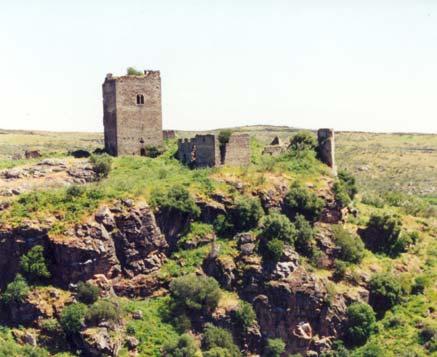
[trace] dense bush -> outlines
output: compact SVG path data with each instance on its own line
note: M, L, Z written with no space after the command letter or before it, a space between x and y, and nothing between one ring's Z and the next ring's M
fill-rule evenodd
M238 325L244 329L246 329L252 326L256 320L256 315L254 310L251 304L247 302L243 301L240 301L238 308L235 312L235 318Z
M347 270L349 266L347 262L338 259L336 260L335 261L335 265L334 269L333 278L337 280L341 280L345 277Z
M227 216L223 215L218 215L216 219L214 221L213 226L216 233L221 237L230 237L234 231L234 227L232 223L230 221Z
M308 131L301 131L297 133L290 139L290 149L294 151L314 150L317 146L317 142L316 138L314 134Z
M166 190L159 189L152 191L151 196L151 204L155 207L159 207L159 209L170 214L177 212L181 214L185 214L194 217L198 217L200 213L200 209L195 203L194 199L189 192L184 186L180 185L175 185Z
M138 70L133 67L128 67L127 70L127 75L134 76L141 76L145 74L143 72Z
M21 258L20 264L24 275L25 275L28 280L34 282L43 279L49 278L51 275L48 270L44 256L44 249L41 245L37 245L32 248L24 255Z
M274 262L275 263L279 261L282 256L284 248L284 242L278 239L275 238L271 240L259 245L260 252L265 262L270 261Z
M389 254L394 254L402 248L403 244L401 240L402 226L401 220L399 216L387 213L376 213L371 215L366 228L363 232L366 244L372 251Z
M297 182L294 182L291 187L289 191L286 195L284 201L284 207L287 215L292 219L298 214L302 214L308 220L312 221L318 218L324 206L323 200L319 198L313 193L308 190L308 189Z
M235 229L239 232L243 231L247 231L257 226L260 219L264 214L260 201L257 197L241 197L236 200L235 204L230 213L231 221Z
M238 348L235 344L233 340L232 336L230 332L224 329L220 328L208 323L204 331L202 341L202 349L206 351L217 348L221 348L226 350L228 352L227 357L237 357L242 356Z
M263 356L266 357L280 357L281 355L285 350L285 343L279 338L275 338L277 339L268 339L267 344L264 350Z
M351 200L354 199L355 196L358 191L355 178L351 174L344 170L340 170L338 173L338 179L345 189L348 195Z
M77 299L81 302L87 304L91 304L97 301L100 291L99 287L96 286L92 284L85 282L79 282L77 286Z
M8 284L5 290L1 296L1 302L6 305L14 302L19 303L23 302L27 296L29 292L29 287L25 279L18 273L13 282Z
M431 279L429 276L423 275L421 275L416 277L412 286L412 291L411 289L412 294L418 295L419 294L423 294L425 290L425 289L430 283Z
M146 157L155 158L162 154L163 152L161 148L151 145L147 145L145 148L145 155Z
M385 204L385 202L383 198L379 195L378 194L366 193L367 194L363 195L361 200L364 204L372 206L378 208L383 208Z
M74 334L80 331L83 325L85 316L87 312L87 306L81 303L76 303L69 305L63 309L60 318L60 323L65 333L70 334Z
M182 334L178 339L171 341L164 345L162 350L163 356L168 357L194 357L198 351L194 338L190 335L186 334Z
M377 312L378 316L383 316L384 313L393 306L399 303L402 295L402 288L400 283L395 277L390 274L380 273L382 274L377 274L372 277L369 283L369 287L370 295L369 300L370 304L374 309Z
M297 252L303 255L308 257L312 255L314 246L314 230L309 222L305 218L303 215L297 214L294 221L294 225L296 229L296 235L295 248Z
M339 225L335 225L333 229L334 236L334 240L336 244L339 248L339 259L349 262L354 263L360 263L364 256L364 244L360 238L360 237L353 234L349 232Z
M346 186L340 181L336 181L333 187L333 191L335 195L335 199L338 204L342 207L346 207L347 206L351 203L351 199L348 193Z
M106 300L101 300L94 303L88 310L85 316L85 319L88 325L97 325L104 321L112 322L116 323L120 321L121 317L121 312L118 306L114 303L110 301Z
M352 346L356 346L363 345L367 340L371 334L374 329L375 324L376 320L375 313L370 305L363 303L358 303L358 302L350 305L347 309L347 316L346 339L347 343Z
M296 238L296 231L295 227L286 216L279 213L272 213L262 218L260 224L261 234L260 232L261 237L268 240L277 239L288 243L293 244Z
M95 155L93 154L90 158L90 162L92 165L94 171L99 178L103 178L108 177L112 167L112 157L106 154L99 155Z
M221 145L227 144L229 141L232 134L232 131L230 130L223 130L219 132L218 136L218 140Z
M217 282L214 278L202 276L197 276L194 274L189 274L172 280L170 284L170 292L176 307L178 310L196 312L209 312L214 310L217 306L221 295L221 291Z

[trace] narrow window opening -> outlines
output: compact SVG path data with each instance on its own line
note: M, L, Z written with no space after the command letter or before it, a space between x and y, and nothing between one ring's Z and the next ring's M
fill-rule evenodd
M140 104L144 104L144 97L142 94L140 97Z
M136 98L136 104L140 104L140 95L137 95Z

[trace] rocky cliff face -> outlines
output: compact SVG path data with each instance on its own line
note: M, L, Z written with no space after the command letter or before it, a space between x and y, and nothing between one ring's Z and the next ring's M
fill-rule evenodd
M4 227L0 228L0 268L3 272L0 282L2 286L11 281L19 269L20 256L24 254L35 245L43 245L49 258L49 267L55 284L66 287L70 284L91 279L96 275L101 274L107 278L120 280L142 274L147 274L158 269L166 258L165 253L168 246L165 238L157 225L151 209L143 203L127 202L110 207L103 207L84 224L78 224L62 235L53 235L48 233L50 227L44 227L28 224L16 228Z

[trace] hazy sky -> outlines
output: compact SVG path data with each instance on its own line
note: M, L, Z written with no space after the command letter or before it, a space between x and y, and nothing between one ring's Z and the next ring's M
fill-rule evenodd
M107 72L122 74L129 65L142 69L160 69L162 79L164 128L203 129L253 124L271 124L310 128L329 127L346 130L401 131L437 132L437 0L330 0L222 0L218 1L204 0L103 0L0 0L0 128L102 131L102 102L101 85Z

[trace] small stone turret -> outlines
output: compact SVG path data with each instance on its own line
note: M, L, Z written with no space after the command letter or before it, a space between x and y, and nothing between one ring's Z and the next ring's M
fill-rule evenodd
M332 129L323 128L318 130L317 134L318 138L318 152L320 160L332 168L334 175L338 174L335 162L335 149L334 130Z

